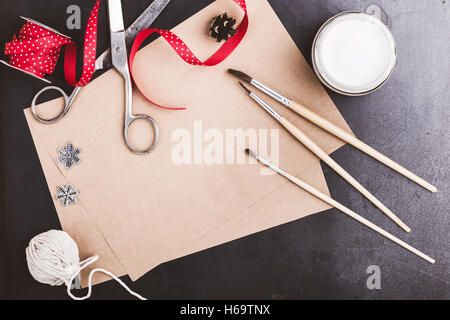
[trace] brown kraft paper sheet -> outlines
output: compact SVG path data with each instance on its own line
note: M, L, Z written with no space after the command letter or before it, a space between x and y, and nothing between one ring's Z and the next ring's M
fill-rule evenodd
M186 111L170 111L154 107L135 90L133 112L151 115L159 124L161 131L160 142L156 150L146 156L135 155L126 148L122 134L124 106L124 84L119 74L112 70L99 77L83 89L66 117L54 125L43 125L34 120L28 108L25 112L52 196L58 183L70 183L80 190L79 204L65 209L55 199L55 206L64 229L79 241L81 258L94 254L93 248L104 253L97 264L121 275L127 272L134 281L159 264L172 259L201 250L322 211L329 207L279 176L263 171L262 167L243 156L246 145L236 141L231 147L226 142L227 130L257 132L257 144L267 139L267 147L259 151L276 161L285 169L303 178L323 191L328 192L318 159L285 131L244 93L233 77L225 72L229 67L240 69L308 106L316 112L347 131L351 131L266 0L247 0L250 22L247 35L237 49L223 63L214 67L189 66L177 56L163 39L158 39L140 51L135 60L134 75L143 91L155 100L165 105L188 107ZM232 16L242 17L242 11L229 0L219 0L173 29L201 59L207 58L219 46L204 32L206 23L214 16L226 11ZM261 93L262 97L311 136L329 154L342 146L342 142L281 106ZM55 161L57 155L56 148L64 145L68 140L82 149L81 164L68 171ZM131 130L133 141L138 146L147 145L152 136L146 124L136 123ZM218 163L211 164L203 155L208 153L208 143L223 138L223 157L213 157ZM38 106L41 113L48 115L60 109L61 100L54 100ZM183 141L191 148L189 156L184 157L187 163L178 164L180 145ZM227 157L234 160L227 164Z

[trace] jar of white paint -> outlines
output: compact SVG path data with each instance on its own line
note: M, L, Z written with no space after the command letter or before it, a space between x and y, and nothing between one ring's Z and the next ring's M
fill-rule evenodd
M387 81L392 73L396 63L396 47L394 38L386 25L376 18L364 12L350 11L338 14L326 21L319 30L314 40L312 50L312 59L314 71L324 85L338 93L352 96L365 95L378 89Z

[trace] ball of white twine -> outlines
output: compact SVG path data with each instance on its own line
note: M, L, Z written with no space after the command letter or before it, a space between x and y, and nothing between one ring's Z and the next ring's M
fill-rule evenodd
M71 286L73 281L84 268L97 261L99 257L94 256L80 262L78 246L74 240L65 231L52 230L38 235L30 240L29 246L26 249L26 257L29 270L34 279L41 283L48 284L54 286L66 285L68 295L75 300L85 300L91 296L92 288L92 278L95 272L102 272L108 275L120 284L132 295L142 300L146 300L145 298L134 292L116 276L108 271L103 269L94 269L90 272L88 280L88 292L86 296L82 297L76 297L71 292Z

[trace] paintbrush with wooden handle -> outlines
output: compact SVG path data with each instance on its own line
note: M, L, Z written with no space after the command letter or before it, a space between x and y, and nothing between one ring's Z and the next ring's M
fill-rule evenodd
M273 117L289 132L306 147L329 166L377 207L403 229L408 233L412 230L403 222L389 209L382 203L363 186L346 171L304 133L286 118L282 116L278 113L259 97L248 89L242 82L239 82L242 87L250 96L254 100Z
M246 152L253 157L276 172L285 177L298 186L316 197L332 206L368 227L415 254L429 262L434 264L435 260L401 240L356 213L350 209L341 204L322 192L296 177L282 170L270 162L259 156L250 149L246 149Z
M229 69L228 72L255 87L311 122L358 149L406 177L428 190L434 193L437 192L437 188L418 176L366 144L357 138L310 110L302 104L292 101L269 87L257 81L248 75L240 71Z

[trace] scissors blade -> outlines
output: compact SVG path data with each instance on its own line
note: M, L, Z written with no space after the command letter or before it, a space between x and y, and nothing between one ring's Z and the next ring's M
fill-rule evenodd
M106 70L111 68L112 67L111 58L111 53L109 48L103 52L96 60L95 65L95 71L104 69Z
M122 0L108 0L108 8L110 27L110 32L123 32L125 28L124 27L122 8Z
M156 19L170 2L172 0L154 0L150 6L145 9L142 13L125 32L126 38L127 48L129 48L132 42L136 37L138 33L147 28L149 28Z
M128 49L139 32L151 26L151 25L161 13L171 0L154 0L142 13L133 23L130 27L125 30L125 34L127 46ZM101 70L103 69L107 70L112 68L111 57L110 49L106 49L97 59L95 65L95 70Z

